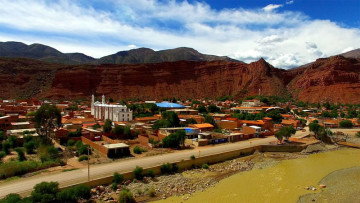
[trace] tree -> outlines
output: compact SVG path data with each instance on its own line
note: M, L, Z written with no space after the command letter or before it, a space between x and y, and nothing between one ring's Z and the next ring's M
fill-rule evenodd
M61 115L60 111L55 107L57 106L47 104L43 104L36 113L35 116L35 127L37 132L42 139L45 143L51 142L50 132L53 131L61 126Z
M282 117L279 111L277 110L273 110L269 112L265 115L268 117L272 118L273 122L278 123L280 123L282 121Z
M201 113L207 113L207 109L204 107L206 106L200 105L198 107L198 112Z
M179 130L174 133L172 133L163 139L162 142L164 147L177 148L181 145L183 145L186 137L186 134L184 130Z
M205 123L209 123L213 125L214 126L216 126L215 121L212 116L208 115L205 115L204 123L205 121Z
M220 108L213 104L212 104L208 106L208 112L212 113L219 112L220 112Z
M34 186L34 189L31 194L31 198L32 198L34 202L55 202L56 200L56 195L59 191L59 184L56 182L42 182Z
M13 136L9 136L8 138L8 142L9 140L10 146L11 148L15 148L17 145L17 137L12 135Z
M103 130L106 134L107 133L111 132L112 128L112 121L110 119L106 119L105 124L103 126Z
M5 136L3 131L0 131L0 141L1 143L4 139L5 141Z
M112 134L113 133L119 136L123 134L124 134L124 127L119 125L115 125L114 129L112 130Z
M323 127L319 125L317 120L313 121L313 122L309 124L309 130L312 132L314 132L315 136L317 135L319 131L319 130Z
M352 128L353 127L353 123L349 120L343 120L341 121L340 121L339 125L341 126L339 127L346 128Z
M126 138L131 139L132 137L132 132L130 128L130 126L126 126L124 129L124 134Z
M7 140L5 141L3 141L2 144L2 149L7 155L10 154L10 150L11 146L9 141Z
M21 161L25 161L26 159L23 148L16 148L15 151L17 152L18 156L18 160Z
M18 194L11 193L7 195L6 194L5 198L1 199L0 200L1 203L21 203L22 201L22 199L20 195Z

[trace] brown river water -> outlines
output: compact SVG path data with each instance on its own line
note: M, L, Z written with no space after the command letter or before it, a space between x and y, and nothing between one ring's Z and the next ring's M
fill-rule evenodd
M256 169L246 172L239 173L222 180L213 187L209 188L203 192L197 192L190 196L188 200L184 201L182 197L172 197L159 202L194 202L198 203L203 202L247 202L245 203L258 202L262 203L265 202L273 203L284 202L297 202L300 196L305 194L322 192L318 185L322 178L335 171L356 166L360 166L360 150L356 149L340 149L340 150L315 154L310 155L309 157L282 161L278 164L262 169ZM308 186L315 186L318 191L311 191L303 189Z

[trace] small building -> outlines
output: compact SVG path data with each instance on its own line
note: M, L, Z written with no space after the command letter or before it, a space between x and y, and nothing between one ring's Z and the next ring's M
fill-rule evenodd
M260 100L254 99L252 100L246 100L242 101L242 102L241 106L244 107L255 107L260 106Z
M214 130L214 126L212 124L208 123L203 123L201 124L192 124L188 126L190 127L197 128L201 131L199 132L212 131Z
M107 156L110 158L117 158L130 155L129 145L128 145L124 143L116 143L112 144L106 144L102 145L106 148L107 148Z

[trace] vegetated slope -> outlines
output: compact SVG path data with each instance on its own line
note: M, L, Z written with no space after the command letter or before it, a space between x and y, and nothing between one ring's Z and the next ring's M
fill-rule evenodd
M65 54L51 47L45 45L39 44L35 44L27 45L23 43L19 42L0 42L0 57L17 58L24 58L35 59L46 62L65 64L81 64L90 63L95 61L95 59L80 53L67 53Z
M115 54L114 54L100 58L96 63L99 64L130 64L151 63L172 62L184 60L189 61L213 61L218 60L233 61L237 61L225 56L218 56L202 54L191 48L181 47L179 48L157 51L151 50L153 49L143 48L135 49L127 51L121 51Z
M360 103L360 59L346 58L342 56L334 56L329 58L319 59L307 66L297 69L291 70L287 73L290 77L294 77L287 86L288 91L296 98L303 101L316 102L323 102L327 101L345 103Z

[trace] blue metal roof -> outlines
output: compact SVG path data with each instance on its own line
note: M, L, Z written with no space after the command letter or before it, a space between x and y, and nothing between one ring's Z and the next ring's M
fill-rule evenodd
M157 106L161 108L184 108L186 107L180 104L167 102L162 102L160 103L156 103Z

